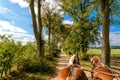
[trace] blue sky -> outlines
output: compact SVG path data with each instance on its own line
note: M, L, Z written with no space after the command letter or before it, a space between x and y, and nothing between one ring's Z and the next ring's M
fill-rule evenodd
M31 22L31 16L29 11L28 4L25 3L20 0L0 0L0 34L12 34L14 39L17 40L24 42L31 41L35 40L34 39L32 27Z
M14 39L16 40L23 41L21 42L26 43L28 41L33 41L35 40L34 37L33 31L31 23L32 23L31 20L31 16L29 11L28 4L23 0L0 0L0 34L12 34ZM120 25L116 24L112 25L114 24L111 25L110 34L110 41L111 45L120 45ZM69 16L67 15L66 15L63 22L64 24L67 23L71 24L73 23ZM53 5L53 1L51 0L47 0L47 1L52 2Z

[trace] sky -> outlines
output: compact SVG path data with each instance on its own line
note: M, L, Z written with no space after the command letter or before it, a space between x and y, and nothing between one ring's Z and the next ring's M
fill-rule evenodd
M17 41L23 41L21 42L25 43L29 41L33 41L35 40L33 31L32 24L31 16L28 5L30 5L24 1L26 0L0 0L0 33L1 35L6 34L12 34L12 38ZM110 43L111 45L115 45L120 46L120 25L116 24L112 24L110 28ZM63 23L66 24L66 23L70 24L74 24L73 23L71 19L70 16L66 15L65 15ZM48 2L52 2L53 5L53 1L51 0L47 0Z

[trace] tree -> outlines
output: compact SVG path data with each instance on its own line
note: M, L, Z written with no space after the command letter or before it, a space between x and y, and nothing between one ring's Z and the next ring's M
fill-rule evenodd
M100 0L98 1L99 5L98 8L99 6L101 10L99 11L101 12L100 16L102 19L101 18L102 26L102 56L104 64L108 65L109 67L110 65L110 52L111 54L110 49L110 42L109 38L110 28L110 21L113 25L115 23L120 24L120 22L113 19L112 18L112 17L111 16L112 16L115 15L118 17L119 16L118 13L120 12L119 7L120 9L119 5L119 1L117 0ZM112 15L110 16L110 13Z
M93 6L95 5L93 4L88 0L83 0L85 1L79 0L66 0L68 1L64 0L59 0L63 3L62 7L65 12L71 16L74 23L73 26L72 30L69 35L67 39L66 40L65 44L67 48L72 50L72 54L73 53L81 51L82 53L86 53L89 45L91 44L89 43L95 44L96 41L98 41L98 28L99 30L98 24L99 26L97 18L93 20L91 19L89 19L90 12L91 14L94 8ZM94 20L94 24L93 22Z
M37 12L38 15L35 14L35 8L34 10L35 6L34 3L35 5L35 0L30 0L30 7L29 5L30 9L32 18L32 23L34 31L34 33L37 45L37 57L41 57L42 58L44 56L43 49L44 51L43 46L42 33L42 26L41 13L41 0L38 0L37 2L37 6L38 14Z
M110 15L110 5L113 3L111 2L115 0L100 0L99 3L101 9L102 23L102 54L103 60L106 65L110 66L110 43L109 39L110 25L110 17L109 19Z
M111 24L120 24L120 19L119 21L120 17L120 13L119 15L120 11L120 7L119 4L120 6L120 1L118 0L111 0L110 7L110 14ZM117 16L118 19L116 19Z
M46 29L47 27L46 31L48 36L48 43L49 49L49 53L51 53L51 49L57 48L59 43L63 42L61 40L63 39L63 33L65 33L64 36L66 33L65 34L66 30L65 27L62 23L63 18L64 17L60 16L59 12L60 14L60 10L56 9L57 5L52 5L54 6L50 7L50 3L48 2L49 3L44 3L42 7L43 8L43 12L42 17L43 25Z

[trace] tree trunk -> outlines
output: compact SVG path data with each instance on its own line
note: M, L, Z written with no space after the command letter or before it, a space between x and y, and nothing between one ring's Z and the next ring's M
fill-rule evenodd
M44 55L43 51L44 53L43 49L44 50L42 37L42 25L41 12L41 0L38 0L38 23L39 35L39 44L40 42L39 51L41 52L38 52L38 56L41 57L45 56Z
M49 39L48 37L49 43L48 41L49 49L49 54L51 54L51 14L50 16L51 13L49 11L49 17L48 15L49 19L48 17L49 25L48 24L49 34L48 32L49 36L48 35Z
M48 9L46 15L48 19L48 44L50 47L50 41L51 35L50 37L51 31L51 13Z
M36 16L34 8L34 0L31 0L30 4L29 8L30 7L31 14L32 18L32 23L35 37L37 45L37 57L42 57L43 55L42 51L43 53L42 49L43 51L42 46L42 27L41 23L42 25L41 20L41 16L42 15L38 15L38 26L37 23ZM40 10L41 12L40 8L42 7L38 6L38 14L40 14ZM40 0L38 0L38 4L40 4ZM39 29L38 30L38 28L39 28Z
M102 22L102 55L104 64L107 64L105 65L110 66L110 49L109 36L109 28L110 24L109 13L110 10L109 5L109 0L101 0L100 4L101 6Z

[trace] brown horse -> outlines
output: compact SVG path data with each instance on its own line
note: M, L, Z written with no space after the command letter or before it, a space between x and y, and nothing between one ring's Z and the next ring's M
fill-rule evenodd
M113 80L114 76L110 74L113 74L113 72L110 68L103 64L103 63L100 59L99 57L95 56L94 55L91 59L91 62L93 66L92 72L93 70L92 76L93 80L99 79L104 80Z
M59 71L57 78L57 80L88 80L88 79L85 73L81 67L79 65L79 58L77 54L75 54L70 58L68 66Z

